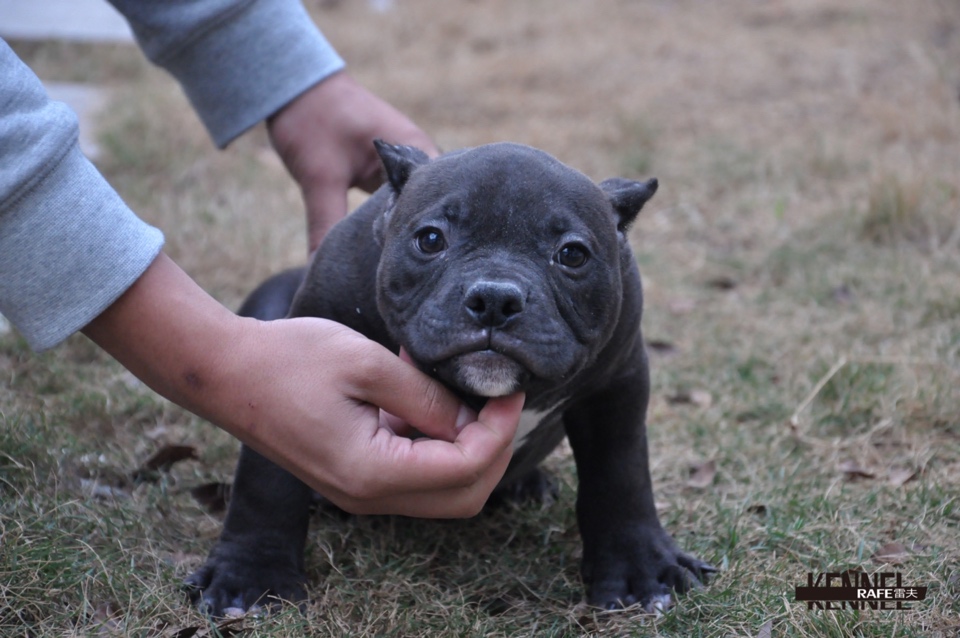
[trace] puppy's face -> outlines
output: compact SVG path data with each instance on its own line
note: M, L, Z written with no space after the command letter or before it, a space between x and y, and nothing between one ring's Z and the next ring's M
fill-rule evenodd
M431 162L410 148L380 145L379 149L395 193L394 204L378 223L377 233L383 247L377 282L377 304L395 340L403 345L419 366L464 393L488 397L563 384L589 363L608 340L620 313L623 222L608 193L580 174L540 151L513 144L499 144L449 154ZM648 198L657 186L646 184Z

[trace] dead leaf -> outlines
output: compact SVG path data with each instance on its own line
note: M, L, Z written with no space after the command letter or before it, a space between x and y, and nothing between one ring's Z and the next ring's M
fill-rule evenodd
M196 450L193 446L185 445L168 445L163 447L142 464L142 469L162 472L169 471L173 464L186 459L198 459Z
M768 619L760 628L755 638L772 638L772 633L773 621Z
M765 517L767 513L767 509L766 505L762 504L756 504L748 507L747 510L749 513L754 514L760 517Z
M185 445L165 445L150 457L136 470L131 475L134 482L154 482L159 479L158 474L168 472L175 463L188 459L194 459L198 458L196 450L193 446Z
M870 558L877 564L903 564L910 556L910 551L901 543L893 542L885 545L877 550Z
M875 474L859 465L857 462L850 460L840 462L839 469L848 479L867 478L874 478Z
M662 355L673 354L677 352L676 346L671 342L664 340L657 340L655 339L646 341L647 348L652 351Z
M666 397L668 403L675 405L695 405L701 407L710 407L712 404L712 395L708 392L704 390L691 390L693 391L680 390L674 394Z
M573 608L572 613L576 619L575 621L579 627L581 633L585 635L592 634L597 627L598 623L597 612L597 608L589 606L585 601L581 601Z
M896 487L900 487L917 477L917 471L909 468L892 468L888 475L888 481L891 486Z
M223 638L227 638L245 633L247 629L244 625L245 619L243 616L238 618L229 619L217 625L217 635Z
M722 275L708 279L706 282L706 286L719 290L728 291L737 288L738 282L731 277Z
M227 483L211 482L192 488L190 492L194 499L209 512L215 514L225 511L230 498L231 485Z
M690 475L686 484L691 488L702 489L708 487L713 481L717 472L716 463L713 459L701 463L695 464L690 467Z

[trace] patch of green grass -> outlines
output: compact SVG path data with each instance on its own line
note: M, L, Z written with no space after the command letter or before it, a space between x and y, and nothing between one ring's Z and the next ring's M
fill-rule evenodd
M919 179L906 180L897 176L889 176L872 184L863 218L861 233L865 239L883 245L894 245L905 242L911 243L929 251L934 251L954 247L960 242L960 193L956 185L938 180Z

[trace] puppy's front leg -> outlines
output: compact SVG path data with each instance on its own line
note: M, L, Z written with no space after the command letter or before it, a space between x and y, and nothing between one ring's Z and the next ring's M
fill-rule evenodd
M656 512L649 469L645 421L649 392L649 376L644 352L639 349L633 372L616 380L612 385L580 402L565 413L564 423L576 460L579 484L577 503L577 517L583 544L582 574L589 604L609 610L640 603L648 611L670 605L670 590L682 593L705 578L715 568L681 552L661 526Z
M304 547L309 524L309 510L312 494L311 489L295 477L248 447L243 445L235 477L229 508L221 536L202 567L187 579L186 583L192 600L212 616L221 616L229 609L247 610L255 604L264 605L279 599L298 603L305 599Z

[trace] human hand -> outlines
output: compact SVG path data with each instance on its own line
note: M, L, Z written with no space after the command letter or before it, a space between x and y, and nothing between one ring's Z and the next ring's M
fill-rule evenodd
M162 253L134 285L82 331L158 393L214 423L289 471L346 511L444 518L472 516L478 512L506 470L524 396L520 395L491 400L476 419L442 386L378 344L337 323L321 319L303 318L266 322L238 317L211 298ZM430 437L412 440L394 433L378 406Z
M402 113L363 87L346 72L339 72L314 86L273 115L267 122L271 142L290 173L300 186L307 210L309 252L313 252L329 229L347 213L347 190L353 186L372 192L382 183L381 163L372 143L377 137L393 143L414 145L433 156L440 153L427 135Z
M460 404L444 387L377 344L337 323L312 317L270 322L251 322L249 334L237 346L238 361L226 365L243 371L242 387L229 390L242 396L240 422L248 424L240 438L263 455L281 465L345 511L357 514L392 514L436 518L466 517L477 514L505 471L512 454L512 441L523 404L523 394L489 401L478 416ZM427 438L409 439L410 425Z

